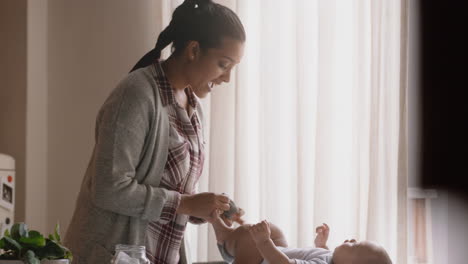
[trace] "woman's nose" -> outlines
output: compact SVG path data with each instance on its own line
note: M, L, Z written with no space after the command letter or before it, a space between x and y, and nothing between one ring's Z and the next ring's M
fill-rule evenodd
M222 81L226 83L228 83L230 80L230 75L231 71L230 70L226 72L221 76Z

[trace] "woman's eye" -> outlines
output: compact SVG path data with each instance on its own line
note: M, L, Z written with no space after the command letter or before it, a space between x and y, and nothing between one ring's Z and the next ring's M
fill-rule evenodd
M220 63L219 66L221 68L224 70L226 70L228 68L227 64Z

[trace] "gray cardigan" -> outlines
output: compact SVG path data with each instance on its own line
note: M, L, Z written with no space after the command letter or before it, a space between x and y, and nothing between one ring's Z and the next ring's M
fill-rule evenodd
M148 222L159 218L164 204L169 197L176 195L174 191L158 188L167 158L168 152L169 122L166 109L162 105L158 88L155 79L156 72L153 65L132 72L120 82L107 99L100 110L96 122L95 147L81 186L74 213L64 241L74 255L74 264L110 263L115 245L119 243L124 244L145 245L146 231ZM181 262L186 263L184 247L181 247ZM199 103L197 111L201 119L203 118Z

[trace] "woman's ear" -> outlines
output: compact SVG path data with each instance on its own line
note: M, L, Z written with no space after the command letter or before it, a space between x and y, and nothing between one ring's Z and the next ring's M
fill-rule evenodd
M191 40L193 41L189 41L185 49L187 57L189 61L194 61L200 54L200 46L198 41L195 41Z

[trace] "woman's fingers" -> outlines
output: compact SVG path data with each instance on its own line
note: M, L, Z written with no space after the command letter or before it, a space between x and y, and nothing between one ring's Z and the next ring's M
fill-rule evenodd
M216 195L216 202L215 202L217 209L219 209L225 211L229 210L230 208L229 202L230 200L228 196L224 194L220 194L222 195Z
M224 194L217 195L217 199L223 203L229 203L230 199L228 195L227 197L227 195L223 193Z
M229 203L225 203L218 201L215 204L216 209L218 209L223 211L227 211L231 208L230 207Z
M216 206L217 209L224 211L228 211L230 208L229 204L221 203L217 203Z

